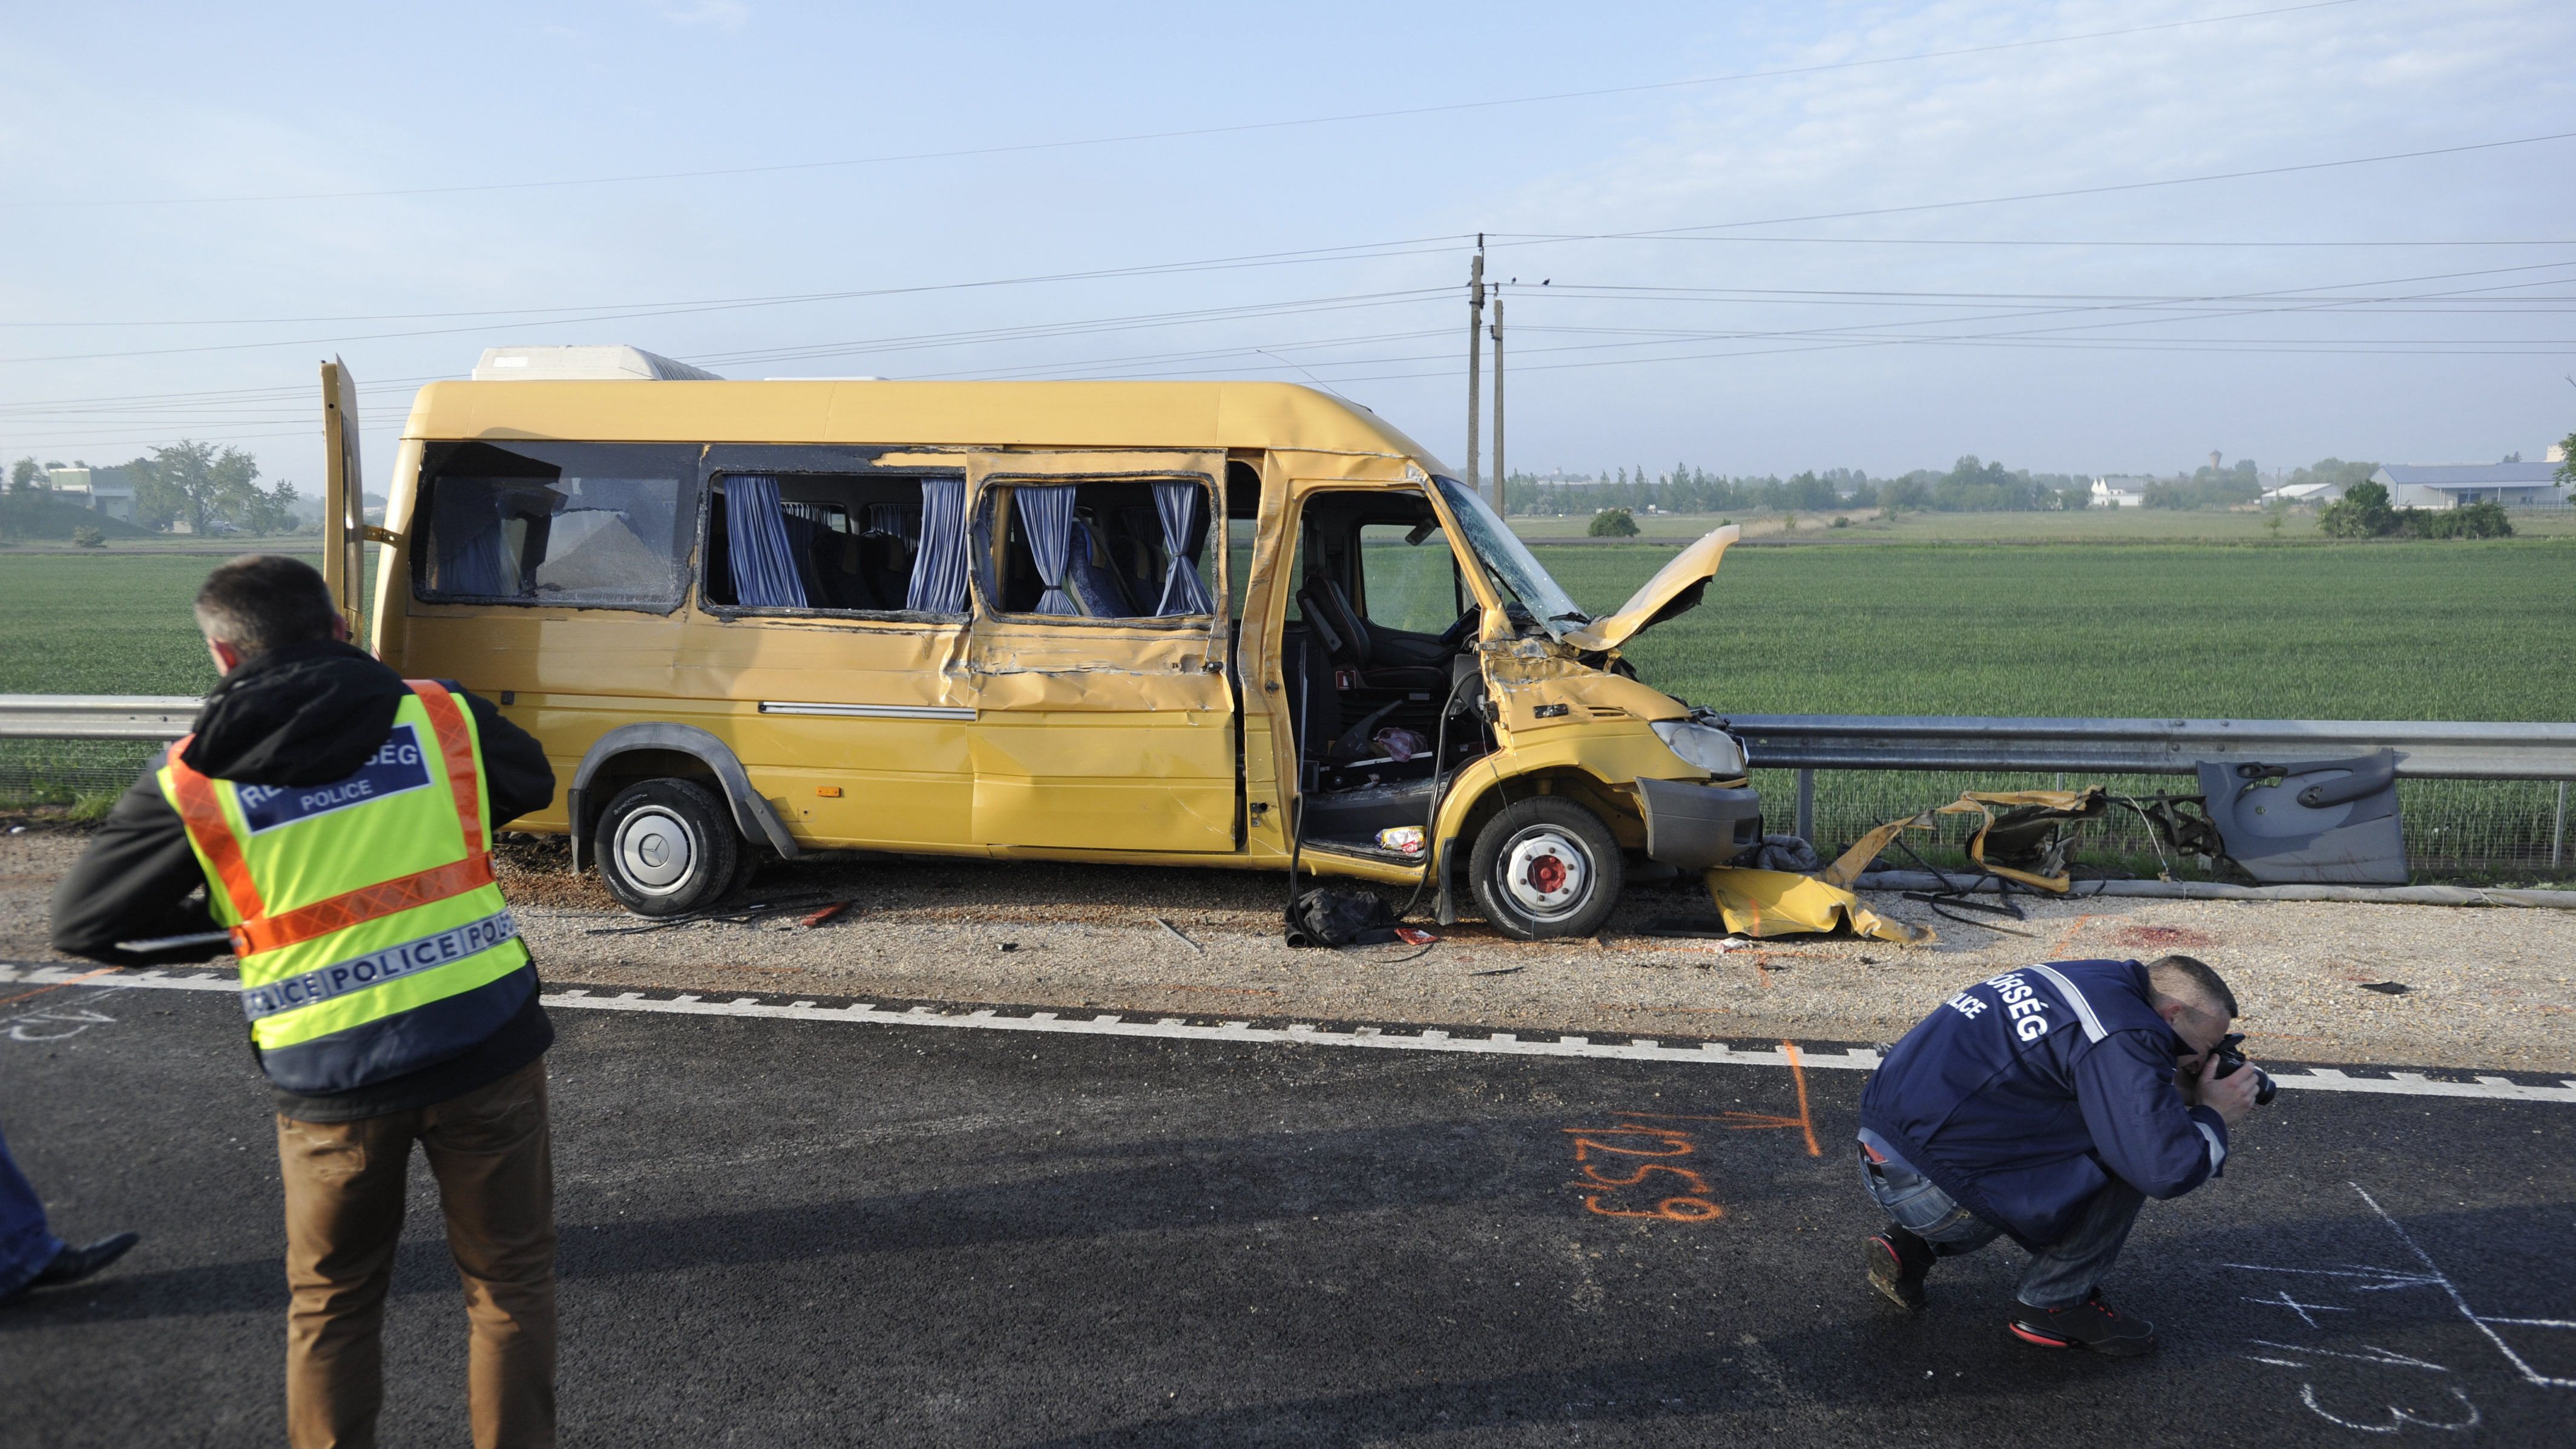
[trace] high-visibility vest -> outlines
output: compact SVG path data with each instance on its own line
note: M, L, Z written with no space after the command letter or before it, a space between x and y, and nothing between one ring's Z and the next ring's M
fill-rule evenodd
M534 983L507 981L530 963L492 871L487 799L474 719L444 686L412 679L385 743L354 773L340 781L304 787L245 784L209 777L182 762L189 739L172 746L158 778L208 879L210 905L232 936L252 1040L271 1079L293 1091L341 1091L404 1074L470 1049L516 1010Z

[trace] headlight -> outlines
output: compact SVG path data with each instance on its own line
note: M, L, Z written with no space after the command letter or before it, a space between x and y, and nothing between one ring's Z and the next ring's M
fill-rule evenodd
M1745 775L1745 757L1742 747L1728 732L1713 725L1687 719L1652 722L1651 728L1679 758L1717 778L1733 778Z

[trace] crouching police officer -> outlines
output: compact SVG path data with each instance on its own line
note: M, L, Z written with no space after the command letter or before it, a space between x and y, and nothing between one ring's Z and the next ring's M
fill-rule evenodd
M1893 1048L1863 1090L1859 1139L1863 1184L1892 1222L1866 1243L1870 1284L1906 1310L1925 1306L1924 1279L1937 1259L1976 1250L2006 1234L2033 1253L2007 1327L2030 1344L2127 1356L2153 1351L2152 1326L2105 1303L2099 1288L2146 1198L2177 1198L2221 1172L2232 1129L2255 1105L2263 1074L2221 1065L2237 1003L2217 972L2190 957L2168 956L2144 966L2132 961L2068 961L2008 971L1953 995Z
M492 874L492 828L550 802L554 775L539 745L482 699L446 685L402 678L355 647L320 575L295 559L246 555L215 570L194 605L221 678L193 727L122 799L56 894L52 929L58 950L116 964L160 964L221 954L222 946L137 958L114 943L228 928L254 1055L274 1089L288 1234L287 1428L294 1446L372 1445L382 1396L381 1319L403 1213L408 1156L418 1142L439 1184L449 1244L467 1291L472 1439L481 1448L554 1444L555 1234L544 1056L553 1039L533 968Z

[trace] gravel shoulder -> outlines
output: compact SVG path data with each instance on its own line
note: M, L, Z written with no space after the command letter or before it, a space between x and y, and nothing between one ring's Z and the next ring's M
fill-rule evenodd
M2576 912L2328 903L2152 901L2104 898L2034 905L2014 936L1941 919L1896 895L1869 896L1872 910L1937 928L1939 943L1910 949L1867 939L1812 937L1751 944L1646 935L1660 918L1715 918L1697 883L1633 888L1607 932L1574 942L1512 943L1474 922L1440 931L1439 944L1333 951L1288 949L1279 935L1284 876L1234 871L944 860L831 861L766 867L740 900L778 902L769 913L651 930L614 907L591 877L573 877L559 841L506 845L502 883L549 981L627 989L789 992L1247 1018L1297 1017L1617 1035L1891 1041L1961 985L2030 960L2193 953L2223 972L2241 999L2249 1053L2276 1060L2576 1072ZM42 824L0 839L0 959L45 960L48 899L85 839L77 829ZM816 904L846 897L854 905L819 928L799 923Z

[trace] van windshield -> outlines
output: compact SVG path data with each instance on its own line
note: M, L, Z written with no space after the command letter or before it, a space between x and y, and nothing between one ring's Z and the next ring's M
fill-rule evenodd
M1455 479L1437 475L1435 480L1477 558L1534 616L1551 637L1561 637L1566 629L1590 622L1590 616L1579 609L1518 538L1475 492Z

